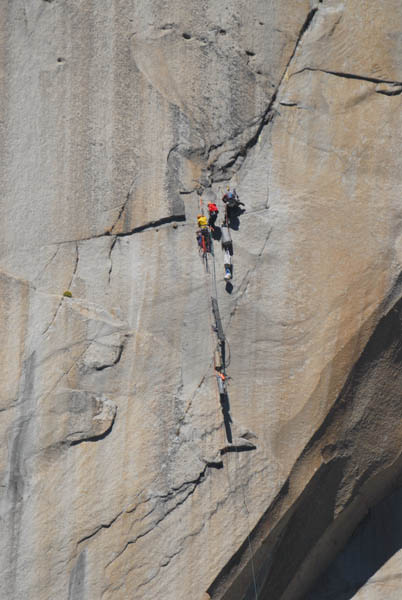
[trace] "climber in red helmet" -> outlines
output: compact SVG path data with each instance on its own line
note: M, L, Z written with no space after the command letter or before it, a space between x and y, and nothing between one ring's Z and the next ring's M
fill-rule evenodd
M208 204L208 210L209 216L208 223L209 227L213 230L215 229L215 223L219 212L218 208L216 204L212 202L211 202L209 203Z

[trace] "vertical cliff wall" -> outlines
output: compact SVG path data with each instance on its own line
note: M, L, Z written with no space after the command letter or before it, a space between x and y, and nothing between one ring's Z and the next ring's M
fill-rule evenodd
M1 549L0 597L79 600L303 598L370 508L387 495L399 479L401 457L400 396L399 392L402 232L400 128L402 9L399 2L284 0L202 0L188 2L153 0L12 0L1 2L1 176L0 297L2 382L0 387ZM232 224L234 287L225 285L220 243L214 242L217 285L198 254L195 232L200 199L213 192L219 199L227 185L235 186L247 210ZM212 364L216 338L211 326L211 293L217 297L228 347L228 400L222 407ZM385 594L377 589L363 597L371 600Z

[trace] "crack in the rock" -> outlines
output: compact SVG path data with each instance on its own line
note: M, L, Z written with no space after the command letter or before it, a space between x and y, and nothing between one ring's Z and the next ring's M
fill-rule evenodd
M203 385L207 379L208 374L213 364L213 360L211 360L207 368L201 378L199 383L194 391L191 396L189 400L182 416L178 423L179 426L181 427L184 422L188 412L190 410L193 401L199 392Z
M60 248L61 247L57 246L55 251L51 257L46 263L44 266L35 278L32 283L32 285L35 285L35 281L40 280L46 271L48 267L52 262L56 256Z
M118 215L114 223L110 229L110 233L113 234L114 229L118 224L126 208L129 201L130 201L132 192L134 188L135 183L139 175L135 175L131 183L124 202L121 207Z
M229 489L227 494L222 499L218 500L210 511L201 522L200 526L193 531L187 534L184 534L180 542L181 549L184 548L183 543L187 540L199 535L204 528L224 505L229 501L232 496L237 494L245 486L249 485L251 480L258 478L267 470L267 466L265 463L262 468L251 471L245 481L237 481L234 486ZM102 591L102 598L111 586L109 585ZM126 577L135 567L135 566L126 571ZM145 585L150 582L148 580L139 586ZM105 568L111 564L116 558L107 564ZM127 546L123 549L125 550ZM148 500L143 501L147 502Z
M350 79L365 81L378 84L382 83L387 84L398 86L402 86L402 82L386 79L382 79L373 77L338 71L326 70L326 69L311 67L306 66L299 70L291 74L290 77L297 75L306 71L316 72L320 72L331 75L343 78ZM386 94L383 90L381 93Z
M202 482L206 475L206 471L209 465L206 465L197 478L193 480L184 482L178 486L174 487L165 494L159 494L151 495L144 500L136 504L134 508L124 510L118 513L109 523L100 525L92 532L78 541L77 546L83 542L92 538L103 529L108 529L121 517L125 514L134 514L140 506L145 504L153 500L161 500L166 503L180 493L186 491L191 488L188 494L171 508L159 519L154 523L152 523L148 529L134 538L133 540L129 540L122 550L104 567L107 568L125 551L127 547L146 535L156 527L174 510L185 502L189 496L193 494L197 486ZM156 509L154 505L142 518L137 520L142 520L147 517Z
M140 506L149 502L153 500L161 500L165 503L175 496L184 491L189 487L199 481L201 474L194 480L185 481L177 486L173 486L167 493L163 494L154 494L149 496L144 500L140 502L131 509L127 509L126 512L127 514L134 513L138 508ZM205 474L205 469L201 472ZM146 514L148 516L152 511Z
M56 382L49 391L41 400L42 402L48 398L55 390L61 381L70 374L71 371L83 356L85 353L89 348L92 342L92 341L88 344L86 344L84 349L75 360L74 358L73 361L69 368L61 374L61 375L57 380ZM81 342L84 343L86 342Z
M129 546L136 543L140 539L144 537L153 530L175 510L185 502L194 492L198 485L202 483L206 476L206 472L209 467L207 463L196 479L182 484L179 489L184 486L186 486L184 492L191 488L185 496L177 502L174 506L169 509L158 519L153 523L147 529L130 540L128 540L123 548L110 562L105 565L105 569L107 568L121 556ZM169 492L166 496L165 503L169 496L173 497L173 493ZM165 496L157 496L157 498L165 499ZM145 502L149 501L152 497L144 501ZM130 512L134 512L137 507L136 507Z
M180 554L183 550L183 546L180 546L180 547L177 551L172 554L165 557L162 561L158 566L157 571L152 574L149 578L142 582L136 587L136 591L141 588L147 585L153 580L157 577L162 569L167 567L173 559L175 557Z
M172 223L183 222L187 220L184 214L180 214L161 218L157 220L152 221L145 224L137 227L127 232L115 233L116 237L124 237L133 235L144 231L150 229L160 227L160 226Z
M150 229L159 227L167 224L174 223L185 222L186 218L185 214L178 214L165 217L163 217L157 220L151 221L140 226L134 228L127 232L113 233L109 230L105 232L84 238L81 238L73 240L63 240L59 242L54 242L53 245L61 245L69 243L77 243L89 241L100 238L112 236L117 238L122 237L127 237Z
M41 334L43 337L54 323L58 315L60 309L65 299L65 295L62 295L58 305L52 319L49 324ZM77 271L79 259L79 243L80 242L76 241L76 257L74 266L71 278L67 288L67 290L70 290L73 281Z
M226 327L229 327L234 316L237 311L240 302L243 297L246 293L248 289L250 282L251 274L255 273L259 263L260 262L270 237L273 228L271 227L268 232L265 239L261 249L257 255L255 263L252 268L248 269L241 283L240 288L243 286L243 290L238 293L235 304L230 313L228 323L227 321Z
M276 113L275 104L280 88L292 61L301 42L304 35L310 26L316 13L320 8L314 7L309 12L297 36L295 45L289 59L265 111L262 115L259 125L253 136L233 155L228 163L221 167L217 168L216 172L221 174L235 165L238 159L242 159L241 164L251 149L257 144L261 134L266 125L272 121ZM214 162L208 167L209 177L211 184L222 179L216 179L214 171ZM231 173L229 180L233 175ZM223 145L224 141L219 146Z
M49 324L41 334L42 336L46 334L51 327L55 321L57 317L59 310L60 309L64 299L64 296L62 296L59 302L55 312Z
M111 521L107 523L103 523L97 527L94 531L80 539L77 543L77 547L82 543L94 537L97 533L103 529L109 529L115 522L123 513L125 511L122 511L116 515Z
M114 238L110 246L109 253L108 257L110 262L110 267L108 273L108 283L110 286L111 279L111 275L113 267L112 257L112 253L117 241L117 237L114 237Z
M254 135L240 150L237 155L229 162L233 165L236 161L238 156L243 153L245 157L249 150L257 144L262 131L266 125L273 121L276 114L280 114L275 109L275 104L282 84L299 47L303 37L311 25L319 7L317 6L310 10L298 34L295 45L285 68L272 96L267 108L262 117L259 127ZM272 228L267 235L262 248L260 252L257 256L257 260L253 270L249 269L242 281L241 286L246 281L243 291L237 297L235 305L230 314L227 326L229 326L233 317L236 312L241 299L247 291L251 274L255 269L264 251L272 230ZM226 165L221 168L225 169Z
M170 160L171 154L177 150L178 150L179 146L179 144L177 143L169 149L166 160L167 166L169 166L169 162Z

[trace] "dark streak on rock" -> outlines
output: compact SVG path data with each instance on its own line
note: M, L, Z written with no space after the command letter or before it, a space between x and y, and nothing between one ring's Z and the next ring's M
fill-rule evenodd
M79 555L70 575L69 583L68 600L85 600L86 596L85 590L86 582L86 574L87 568L86 551L82 551Z

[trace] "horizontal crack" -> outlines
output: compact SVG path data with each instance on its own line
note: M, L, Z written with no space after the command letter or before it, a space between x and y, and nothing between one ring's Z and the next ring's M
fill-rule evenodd
M133 229L128 232L124 232L115 234L108 234L111 235L116 235L116 237L123 237L133 235L140 232L167 224L177 222L182 222L186 221L185 215L174 215L162 218L154 221L149 222L143 225L137 227Z
M350 79L366 81L373 83L383 83L395 85L402 85L402 82L386 79L382 79L373 77L342 72L323 69L319 68L309 67L305 67L291 74L290 77L301 73L307 71L317 72L321 72L335 76Z
M164 217L155 221L151 221L143 225L136 227L131 230L127 232L116 233L112 233L111 230L91 236L85 238L81 238L72 240L63 240L59 242L54 242L49 245L60 245L70 243L76 243L88 241L105 237L125 237L167 224L171 223L184 222L187 220L185 214L180 214L178 215L173 215L168 217Z
M80 539L77 543L77 546L84 542L85 541L87 541L93 537L101 530L110 528L113 524L123 513L123 511L122 511L116 515L109 523L99 525L94 531Z

